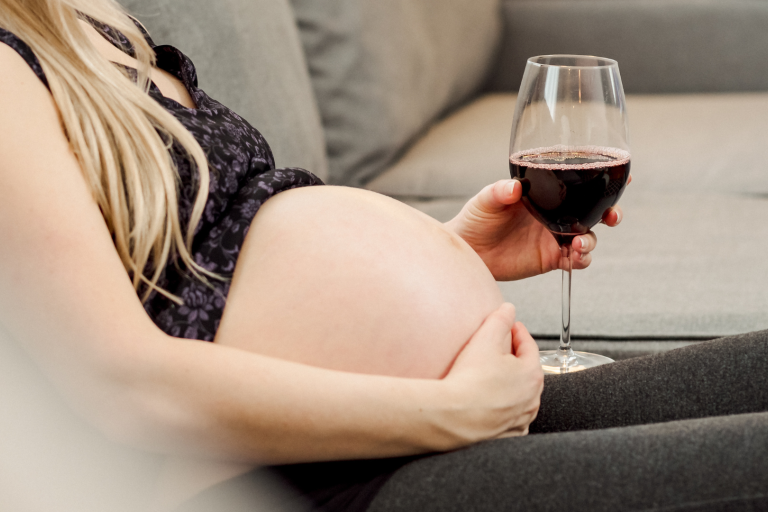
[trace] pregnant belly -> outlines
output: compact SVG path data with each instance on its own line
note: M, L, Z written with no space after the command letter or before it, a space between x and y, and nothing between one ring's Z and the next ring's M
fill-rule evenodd
M487 268L466 243L435 220L395 200L371 192L343 187L310 187L283 192L265 203L252 223L237 266L216 342L276 357L332 369L364 373L438 379L446 373L458 352L487 316L503 301L499 289Z

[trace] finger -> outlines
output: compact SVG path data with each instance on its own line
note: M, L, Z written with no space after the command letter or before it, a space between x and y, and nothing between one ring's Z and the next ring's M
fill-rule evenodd
M524 436L528 434L528 428L522 429L519 427L514 429L505 431L498 435L495 439L500 439Z
M509 205L518 202L522 194L522 186L518 180L501 180L491 185L486 186L477 196L479 207L483 210L490 213L495 213L503 210Z
M578 269L578 270L587 268L592 262L592 257L591 253L585 253L575 252L573 257L572 266L573 269Z
M627 184L627 185L631 183L632 181L632 176L631 173L628 179Z
M522 186L519 180L513 179L503 180L498 181L492 185L493 200L500 205L508 205L519 201L522 194Z
M595 234L591 231L586 234L576 237L572 243L573 249L579 253L585 254L590 252L595 249L597 242L597 238Z
M522 198L522 185L520 181L516 179L511 179L509 180L501 180L493 185L494 196L498 202L507 205L516 203Z
M520 322L515 322L512 328L512 347L514 355L518 358L537 365L539 364L539 350L536 343L527 330L527 328Z
M611 227L615 227L620 223L623 217L623 212L620 206L617 206L610 208L604 212L602 219L603 223Z
M472 337L464 350L470 353L480 350L485 350L489 349L496 353L509 354L512 348L510 340L511 332L513 326L515 322L515 309L513 305L509 303L504 303L499 308L489 315L478 330Z

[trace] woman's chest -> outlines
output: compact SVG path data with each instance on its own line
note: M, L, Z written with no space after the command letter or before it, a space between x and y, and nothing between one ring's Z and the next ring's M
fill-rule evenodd
M204 95L201 90L191 92L198 106L197 110L177 109L174 114L196 140L207 156L211 176L210 193L236 193L243 181L268 170L274 169L275 165L270 147L261 133L232 111Z
M255 177L276 168L270 147L260 132L235 113L207 96L200 89L192 89L190 92L197 105L198 109L188 109L166 98L156 97L193 136L206 155L209 169L208 197L199 230L204 224L213 225L230 208L243 187ZM175 143L172 152L179 174L179 207L181 219L185 220L189 218L200 186L199 173L193 168ZM149 94L160 95L158 90Z

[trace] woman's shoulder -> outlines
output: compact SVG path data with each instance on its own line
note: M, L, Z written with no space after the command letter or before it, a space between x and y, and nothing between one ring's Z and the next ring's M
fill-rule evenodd
M5 171L8 167L8 151L18 149L21 139L27 135L36 137L40 147L46 147L52 137L58 136L61 130L56 107L41 70L34 65L40 66L37 60L26 45L19 45L19 38L14 38L13 44L0 44L0 108L0 123L3 141L0 145L0 165ZM0 41L4 43L11 40L4 32ZM31 146L23 145L29 150Z
M0 46L6 51L0 52L0 67L7 70L6 66L2 65L5 59L14 60L14 52L24 60L28 66L43 83L48 87L48 82L38 59L27 43L11 32L0 27L0 43L4 43ZM8 51L6 48L10 48L13 52Z

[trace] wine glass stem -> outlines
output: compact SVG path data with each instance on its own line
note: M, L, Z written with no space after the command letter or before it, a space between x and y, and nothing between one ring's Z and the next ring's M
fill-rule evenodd
M572 263L571 260L571 244L566 244L561 247L562 269L562 327L559 350L559 354L564 360L573 355L570 340L570 315Z

